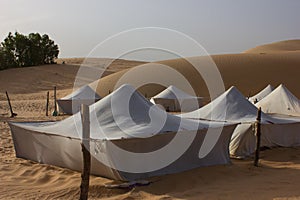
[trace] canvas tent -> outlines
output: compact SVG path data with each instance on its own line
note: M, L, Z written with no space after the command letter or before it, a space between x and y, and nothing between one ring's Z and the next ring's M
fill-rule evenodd
M60 112L68 114L73 114L77 113L80 109L81 104L90 105L96 102L102 98L97 94L95 92L89 85L86 85L78 89L72 93L62 98L57 100L58 107Z
M157 104L163 106L167 111L178 112L182 111L183 112L189 112L197 109L203 105L203 98L190 95L183 91L172 85L167 88L158 94L156 96L152 97L150 101L155 104Z
M252 122L256 120L257 112L257 108L252 104L240 93L236 87L233 86L218 97L208 104L199 109L192 112L181 114L180 116L184 118L197 119L201 119L213 121L218 121L239 122L237 123L244 122ZM273 119L263 113L262 118L264 122L271 122Z
M269 94L275 89L273 88L270 84L265 87L265 88L255 95L249 98L249 101L253 103L254 104L258 102L268 95Z
M257 114L257 108L244 97L235 87L232 87L225 92L209 104L193 112L182 114L181 117L193 119L204 119L214 121L227 121L240 123L235 129L232 136L230 144L230 154L234 156L241 157L249 156L251 154L255 151L256 139L254 132L254 124ZM300 126L299 119L281 119L270 116L262 112L262 123L261 127L262 131L261 142L261 146L271 147L278 146L290 147L295 146L300 146Z
M281 83L274 91L268 95L263 99L256 104L257 107L261 107L264 112L267 113L274 114L278 114L294 116L299 116L300 118L300 100L295 96L282 84Z
M300 146L300 124L299 120L295 121L283 121L282 123L270 124L265 123L261 124L261 140L260 147L295 147ZM230 154L233 156L242 158L250 155L255 152L256 137L254 133L255 129L255 125L253 123L249 124L247 123L243 123L238 125L234 131L231 138L230 147Z
M208 128L213 131L218 130L223 127L224 123L203 122L199 121L184 119L169 114L151 103L132 87L128 85L124 85L115 91L94 104L90 106L90 115L91 153L92 157L91 172L93 174L119 180L132 180L145 178L153 176L178 172L202 166L221 164L226 164L230 162L228 148L231 134L236 125L229 125L224 127L216 144L206 157L199 159L199 150L207 133ZM81 152L81 120L80 113L78 113L60 122L18 123L10 123L11 130L17 157L25 158L39 162L69 168L75 170L81 170L82 163ZM114 144L123 149L133 152L147 153L160 150L160 148L174 140L179 133L182 138L176 141L175 149L171 149L167 150L169 156L173 156L180 147L195 133L195 137L191 143L178 159L162 168L150 171L149 166L154 163L161 163L164 159L159 155L153 159L149 159L143 154L138 157L122 156L122 154L116 153ZM137 167L145 171L141 172L133 172L122 170L124 166L130 166L130 169ZM107 164L102 164L103 160Z

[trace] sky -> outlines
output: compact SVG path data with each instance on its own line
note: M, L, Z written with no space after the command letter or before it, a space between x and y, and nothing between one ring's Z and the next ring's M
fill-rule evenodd
M204 1L200 0L153 0L149 1L133 0L85 0L12 0L0 0L0 41L4 39L8 33L17 31L24 34L33 32L46 33L59 45L60 53L59 57L87 57L98 44L123 31L145 27L158 27L175 30L186 35L196 41L210 54L238 53L259 45L282 40L293 39L300 39L300 0L294 0L215 0ZM179 46L192 56L193 52L188 51L189 45L183 45L174 38L161 38L159 34L153 34L148 40L159 42L167 40L175 46ZM132 55L132 59L148 60L151 54L146 52ZM116 44L114 48L121 45L125 48L130 43L135 43L138 36L127 38L128 42ZM163 59L168 57L168 54L155 55L155 59Z

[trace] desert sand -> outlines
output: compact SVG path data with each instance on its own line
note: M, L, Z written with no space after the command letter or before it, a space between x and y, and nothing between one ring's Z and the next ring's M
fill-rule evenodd
M298 74L300 74L300 61L299 57L300 53L294 52L283 52L281 53L269 53L263 54L251 53L216 55L211 56L219 70L222 76L225 87L226 89L233 85L237 87L245 96L252 96L265 87L270 84L276 87L281 83L285 84L288 89L300 99L299 80ZM210 97L205 83L202 77L194 68L191 64L184 59L176 59L172 60L160 61L159 63L169 66L178 71L190 82L197 96ZM116 83L129 69L112 74L100 80L98 89L98 93L103 96L107 95L109 90L112 91ZM162 86L155 84L149 84L146 88L141 86L140 91L148 96L153 96L164 89ZM206 63L209 58L205 57L199 57L200 62ZM151 68L153 63L147 63L147 67ZM171 79L173 77L165 77ZM205 63L203 66L205 70Z
M73 83L79 66L83 59L62 59L58 62L66 61L64 64L12 69L0 71L0 152L0 199L77 199L79 195L80 173L66 169L37 163L15 157L13 143L7 121L30 121L61 120L67 116L54 117L50 116L45 116L46 92L50 90L51 100L53 96L52 88L55 84L58 89L57 97L62 97L72 91ZM300 147L296 148L273 148L261 152L260 167L254 167L252 157L245 160L232 160L232 165L205 167L176 174L150 178L151 185L125 189L107 189L104 184L111 184L116 182L105 178L91 176L90 189L89 195L90 199L202 199L300 199ZM284 83L295 94L300 98L300 90L298 77L300 73L300 57L298 52L289 52L289 43L280 52L272 53L267 52L262 54L255 52L227 55L217 55L213 57L225 81L225 87L235 85L247 96L250 90L253 94L263 87L268 83L275 84ZM124 71L118 71L144 63L140 62L120 60L108 69L102 81L102 90L104 94ZM186 76L190 76L199 94L205 96L205 87L196 85L196 78L192 76L192 72L189 67L182 67L183 60L161 61L177 68ZM9 118L9 111L5 96L5 89L9 92L14 112L19 115L13 119ZM53 112L53 99L49 105ZM149 87L154 93L159 89ZM94 67L100 64L95 60ZM299 51L300 46L296 46ZM255 75L259 72L259 77Z
M298 54L300 50L299 48L300 44L300 40L284 40L286 41L281 41L272 43L270 44L260 45L258 46L245 51L245 53L257 53L261 54L265 53L269 53L274 52L272 53L290 52L298 52Z

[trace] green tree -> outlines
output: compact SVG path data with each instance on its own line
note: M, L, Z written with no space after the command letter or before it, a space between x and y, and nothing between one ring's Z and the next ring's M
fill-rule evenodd
M54 59L58 57L59 52L58 45L55 44L53 40L50 39L48 35L45 34L41 36L39 33L30 33L28 36L15 32L14 36L11 31L1 44L0 47L0 69L3 69L13 67L23 67L39 65L46 64L51 64L55 63Z
M3 69L17 66L17 65L14 53L15 51L14 42L14 38L10 32L6 38L5 38L4 42L1 43L0 48L0 68Z
M0 47L0 70L13 67L17 66L14 55L10 52L6 51L4 48Z

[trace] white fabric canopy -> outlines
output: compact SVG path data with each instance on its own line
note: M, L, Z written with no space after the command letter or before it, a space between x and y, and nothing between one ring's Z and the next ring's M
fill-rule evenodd
M95 90L88 85L86 85L80 88L68 95L62 98L57 100L58 105L59 107L59 111L68 114L73 114L77 113L80 109L81 104L90 105L101 99L101 98L96 92L95 94Z
M197 109L203 105L203 98L190 95L183 91L172 85L167 88L155 96L150 99L151 103L158 104L164 107L166 110L171 111L178 112L180 111L185 112L189 112Z
M211 126L220 126L219 123L198 122L198 121L186 119L181 119L180 117L169 114L150 102L146 99L130 85L123 85L112 93L101 100L90 106L91 129L91 138L96 139L116 139L138 137L149 137L158 133L191 130L205 129ZM62 135L74 138L82 138L81 118L80 113L77 113L72 116L60 122L38 123L34 127L32 123L23 123L20 126L36 131Z
M265 88L255 95L249 98L249 101L253 103L257 103L258 102L268 95L269 94L275 89L273 88L270 84L265 87Z
M198 98L196 97L191 95L183 91L172 85L170 86L155 96L151 98L155 98L153 99L157 98L170 99L185 99Z
M96 94L94 89L92 89L89 85L85 85L81 87L70 94L60 99L64 100L81 99L100 99L101 97L97 94Z
M275 124L261 124L261 140L260 147L293 147L300 146L300 123L298 118L298 122L291 123ZM236 127L232 135L230 145L230 154L237 157L243 158L250 155L255 152L256 144L255 127L254 123L250 124L241 124Z
M90 129L92 164L92 174L108 177L113 179L126 180L131 180L138 179L165 174L174 173L202 166L221 164L226 164L230 162L228 148L231 135L236 125L229 125L224 127L216 145L212 149L210 153L204 158L199 158L199 151L209 128L218 131L225 124L220 122L212 122L184 119L167 113L151 103L146 99L132 87L128 85L124 85L96 103L90 106ZM10 123L16 152L17 156L43 163L67 167L76 170L81 170L82 163L80 139L82 136L82 129L80 112L60 122L46 122ZM183 154L180 158L164 168L153 171L147 171L151 161L143 157L143 160L135 158L123 157L114 151L110 141L125 149L129 149L133 152L153 152L169 143L180 132L185 138L192 134L196 134L195 138L191 145ZM135 173L120 171L114 167L119 166L136 165L145 170L145 173ZM99 159L107 161L111 166L104 165ZM180 140L176 149L180 147L181 143L187 140ZM160 157L157 157L155 162L161 162Z
M230 144L230 154L239 157L248 156L255 151L256 139L253 124L256 120L257 114L257 108L244 97L235 87L232 87L225 92L209 104L193 112L182 114L179 116L192 119L204 119L214 121L227 121L241 123L235 129L232 136ZM266 114L262 112L261 118L262 138L261 146L273 147L274 146L281 146L288 147L300 145L300 118L274 117Z
M214 121L220 121L239 122L237 123L244 122L255 122L257 115L257 108L251 103L240 93L236 87L232 86L232 87L208 104L199 109L192 112L187 113L178 115L184 118L197 119L202 119ZM275 120L263 113L262 114L262 121L267 123Z
M300 100L295 96L282 84L281 83L274 91L268 95L263 99L256 104L255 103L256 107L261 107L264 112L266 113L279 114L295 116L300 116Z

